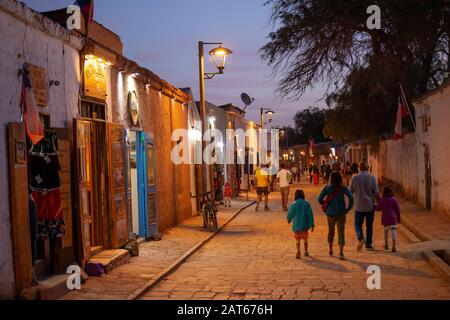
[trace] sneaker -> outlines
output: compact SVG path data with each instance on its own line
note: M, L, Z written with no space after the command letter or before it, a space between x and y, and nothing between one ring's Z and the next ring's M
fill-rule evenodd
M373 251L376 249L372 246L368 246L370 247L366 247L366 250L369 251Z
M397 251L395 247L392 248L392 253L396 253Z
M259 209L259 204L256 204L255 211L256 213Z
M329 255L332 256L334 255L332 254L334 254L332 250L329 250Z
M269 212L267 211L271 211L269 207L265 207L264 211Z
M361 251L363 246L364 246L365 242L365 241L364 237L363 239L359 241L357 248L358 251Z
M296 259L301 259L301 255L300 252L297 252L296 257Z
M307 257L309 257L309 253L307 252L305 252L304 256Z
M340 260L345 260L345 257L343 253L342 252L339 256Z

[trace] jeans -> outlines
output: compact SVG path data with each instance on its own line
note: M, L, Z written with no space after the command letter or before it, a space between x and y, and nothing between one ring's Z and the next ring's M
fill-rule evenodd
M363 229L364 219L366 223L366 248L368 248L372 247L373 232L374 212L375 211L367 212L363 212L355 211L355 230L359 241L363 240L365 238L364 236Z

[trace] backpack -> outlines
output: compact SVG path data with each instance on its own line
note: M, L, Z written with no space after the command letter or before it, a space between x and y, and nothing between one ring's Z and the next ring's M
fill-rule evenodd
M322 204L322 209L324 213L327 213L327 208L328 210L329 205L334 198L338 195L341 190L341 186L340 186L336 188L336 190L332 193L327 195L325 199Z

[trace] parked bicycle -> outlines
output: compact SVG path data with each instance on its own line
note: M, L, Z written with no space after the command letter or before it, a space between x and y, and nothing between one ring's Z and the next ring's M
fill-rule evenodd
M213 232L218 229L217 214L218 209L217 208L214 200L210 198L210 194L214 194L214 190L208 192L194 196L190 194L191 198L200 198L200 203L201 213L203 217L203 227Z

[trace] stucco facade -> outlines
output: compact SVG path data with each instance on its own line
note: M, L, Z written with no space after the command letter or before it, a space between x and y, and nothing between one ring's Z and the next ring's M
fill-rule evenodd
M377 155L369 155L369 162L373 164L373 170L379 179L399 186L407 196L416 200L425 207L441 213L450 214L450 200L448 196L450 188L450 139L450 128L448 124L450 120L450 81L448 81L439 88L424 95L414 100L416 123L417 127L414 133L406 134L403 138L396 141L392 140L385 140L380 142L380 149Z
M58 86L54 85L46 87L47 99L47 106L39 109L42 114L50 115L50 126L57 128L66 128L71 127L71 119L77 115L78 109L79 71L79 57L78 53L82 45L82 38L69 33L57 24L42 16L20 3L12 0L1 0L0 5L0 86L2 90L0 97L0 150L7 151L7 144L6 127L9 122L21 122L20 101L22 80L18 73L22 66L26 62L45 69L47 83L52 80L60 82ZM15 293L14 276L14 269L12 255L10 207L9 208L8 152L1 152L0 157L0 226L0 289L0 298L13 298Z

